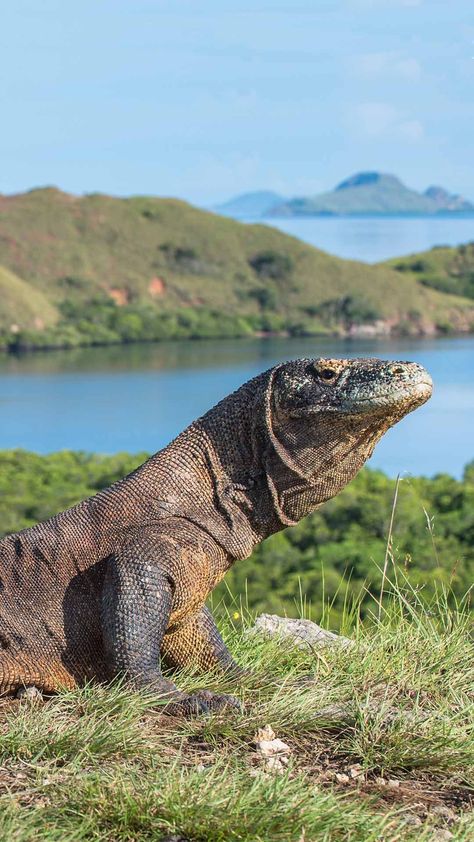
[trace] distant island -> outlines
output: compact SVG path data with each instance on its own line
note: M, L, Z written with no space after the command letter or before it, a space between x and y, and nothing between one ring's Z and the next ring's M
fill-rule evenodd
M332 191L313 196L285 198L271 191L259 191L240 195L215 208L218 212L238 219L268 217L384 215L396 215L400 214L419 215L474 213L474 204L460 195L454 194L439 186L430 186L422 193L407 187L397 176L376 172L361 172L353 175L339 183Z

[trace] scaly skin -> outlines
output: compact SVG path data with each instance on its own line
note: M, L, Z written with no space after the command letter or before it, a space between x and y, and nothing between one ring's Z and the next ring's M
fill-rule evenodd
M232 698L203 691L187 696L161 676L160 659L177 669L190 664L200 671L218 668L238 674L239 670L225 646L204 601L235 561L249 556L254 546L271 534L297 522L342 489L359 471L386 430L430 397L432 387L429 375L417 364L364 359L348 360L298 360L277 366L249 381L185 430L172 443L118 483L45 522L0 540L0 692L14 692L24 686L36 686L47 692L122 675L135 687L159 692L169 699L169 713L195 713L233 704Z

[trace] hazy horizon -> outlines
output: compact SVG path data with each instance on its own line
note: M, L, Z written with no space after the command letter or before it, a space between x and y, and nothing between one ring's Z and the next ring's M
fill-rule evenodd
M219 201L212 203L203 203L181 196L169 194L146 194L133 192L124 194L110 192L106 193L116 198L123 198L140 195L146 195L155 196L158 198L175 198L184 200L209 209L216 208L221 204L225 204L228 200L232 200L248 194L257 194L267 192L275 192L271 186L264 186L260 187L256 186L248 189L239 191L231 195L223 196ZM45 189L57 189L61 192L69 193L73 195L82 196L105 193L107 192L101 190L81 191L64 190L60 184L35 184L20 190L8 191L0 191L0 195L15 195ZM344 179L356 173L350 173L340 179L334 184L323 187L320 193L332 192ZM428 187L435 186L446 188L449 193L453 192L448 185L432 181L423 188L419 189L422 194ZM289 192L283 198L296 198L298 194ZM464 214L468 214L472 215L473 211L457 211L455 215ZM397 173L383 173L383 175L391 175L398 178ZM449 216L453 215L453 211L444 211ZM464 193L463 197L469 200L472 198ZM408 187L412 189L412 185L402 182ZM368 213L366 215L370 216L372 214ZM381 214L373 214L377 216Z

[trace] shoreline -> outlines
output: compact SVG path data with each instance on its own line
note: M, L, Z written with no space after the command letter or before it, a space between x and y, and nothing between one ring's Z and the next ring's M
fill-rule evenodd
M474 336L474 328L469 330L444 330L436 327L432 330L416 331L398 331L391 328L378 330L371 324L353 325L349 330L331 330L316 332L309 332L293 333L289 330L275 331L257 331L247 334L231 335L227 334L210 336L191 335L187 336L170 336L159 339L152 339L142 338L112 341L103 341L38 345L28 344L19 344L14 346L0 345L0 355L5 356L20 356L42 352L68 351L91 348L124 347L142 345L160 345L172 342L198 343L203 342L221 342L227 340L269 340L277 338L292 340L311 339L320 340L325 338L332 339L341 339L349 341L371 340L424 339L441 339Z

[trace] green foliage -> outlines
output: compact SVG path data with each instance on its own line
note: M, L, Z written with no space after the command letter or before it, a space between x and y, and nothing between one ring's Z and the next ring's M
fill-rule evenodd
M398 261L394 264L394 268L398 271L407 272L405 271L410 271L419 273L428 271L432 268L430 264L427 260L416 258L412 259L407 259Z
M395 482L380 472L366 469L341 493L295 527L274 535L256 548L250 559L233 566L214 596L229 605L245 595L250 609L296 614L302 593L310 606L313 619L329 614L333 622L338 622L346 605L361 603L362 613L366 614L373 595L380 591ZM422 592L423 599L430 600L439 587L449 587L454 597L466 593L474 578L474 461L466 467L464 478L461 482L447 475L439 475L431 479L419 477L401 480L390 551L391 568ZM27 527L93 494L134 469L146 457L121 454L106 457L66 451L44 456L18 450L0 452L0 535Z
M328 611L333 621L337 622L346 603L362 603L362 614L366 611L374 594L380 590L395 483L380 472L366 469L341 493L295 527L273 536L256 548L250 560L235 566L226 577L226 586L220 586L223 597L227 601L226 588L235 594L247 593L251 609L295 613L302 593L311 606L313 619L318 619ZM423 598L430 599L439 587L448 586L459 596L467 591L474 577L474 501L473 464L467 466L464 481L458 481L444 474L431 478L402 479L398 500L390 549L391 566L415 586L422 588Z
M397 271L405 273L412 273L420 284L426 287L435 289L442 292L474 299L474 241L457 247L439 246L420 256L413 256L400 260L392 261L391 264ZM439 324L443 324L440 319Z
M363 296L354 294L324 301L319 305L315 305L305 308L308 315L318 317L326 324L341 324L347 329L354 325L359 325L365 323L372 323L381 317L381 312Z
M37 348L65 348L138 342L161 341L171 339L235 338L252 335L255 330L264 329L262 319L245 318L204 308L194 309L184 309L177 312L161 311L157 308L139 303L120 307L110 298L97 298L83 303L69 300L62 303L60 309L63 316L54 330L34 331L21 330L14 334L5 337L5 343L9 351L16 351Z
M293 268L293 262L288 254L271 251L264 251L252 256L249 260L249 264L254 270L260 278L269 278L275 280L280 280L284 279L289 275Z
M274 288L268 287L260 287L251 289L248 293L249 297L254 298L258 303L262 310L276 310L277 308L278 297L277 292Z

